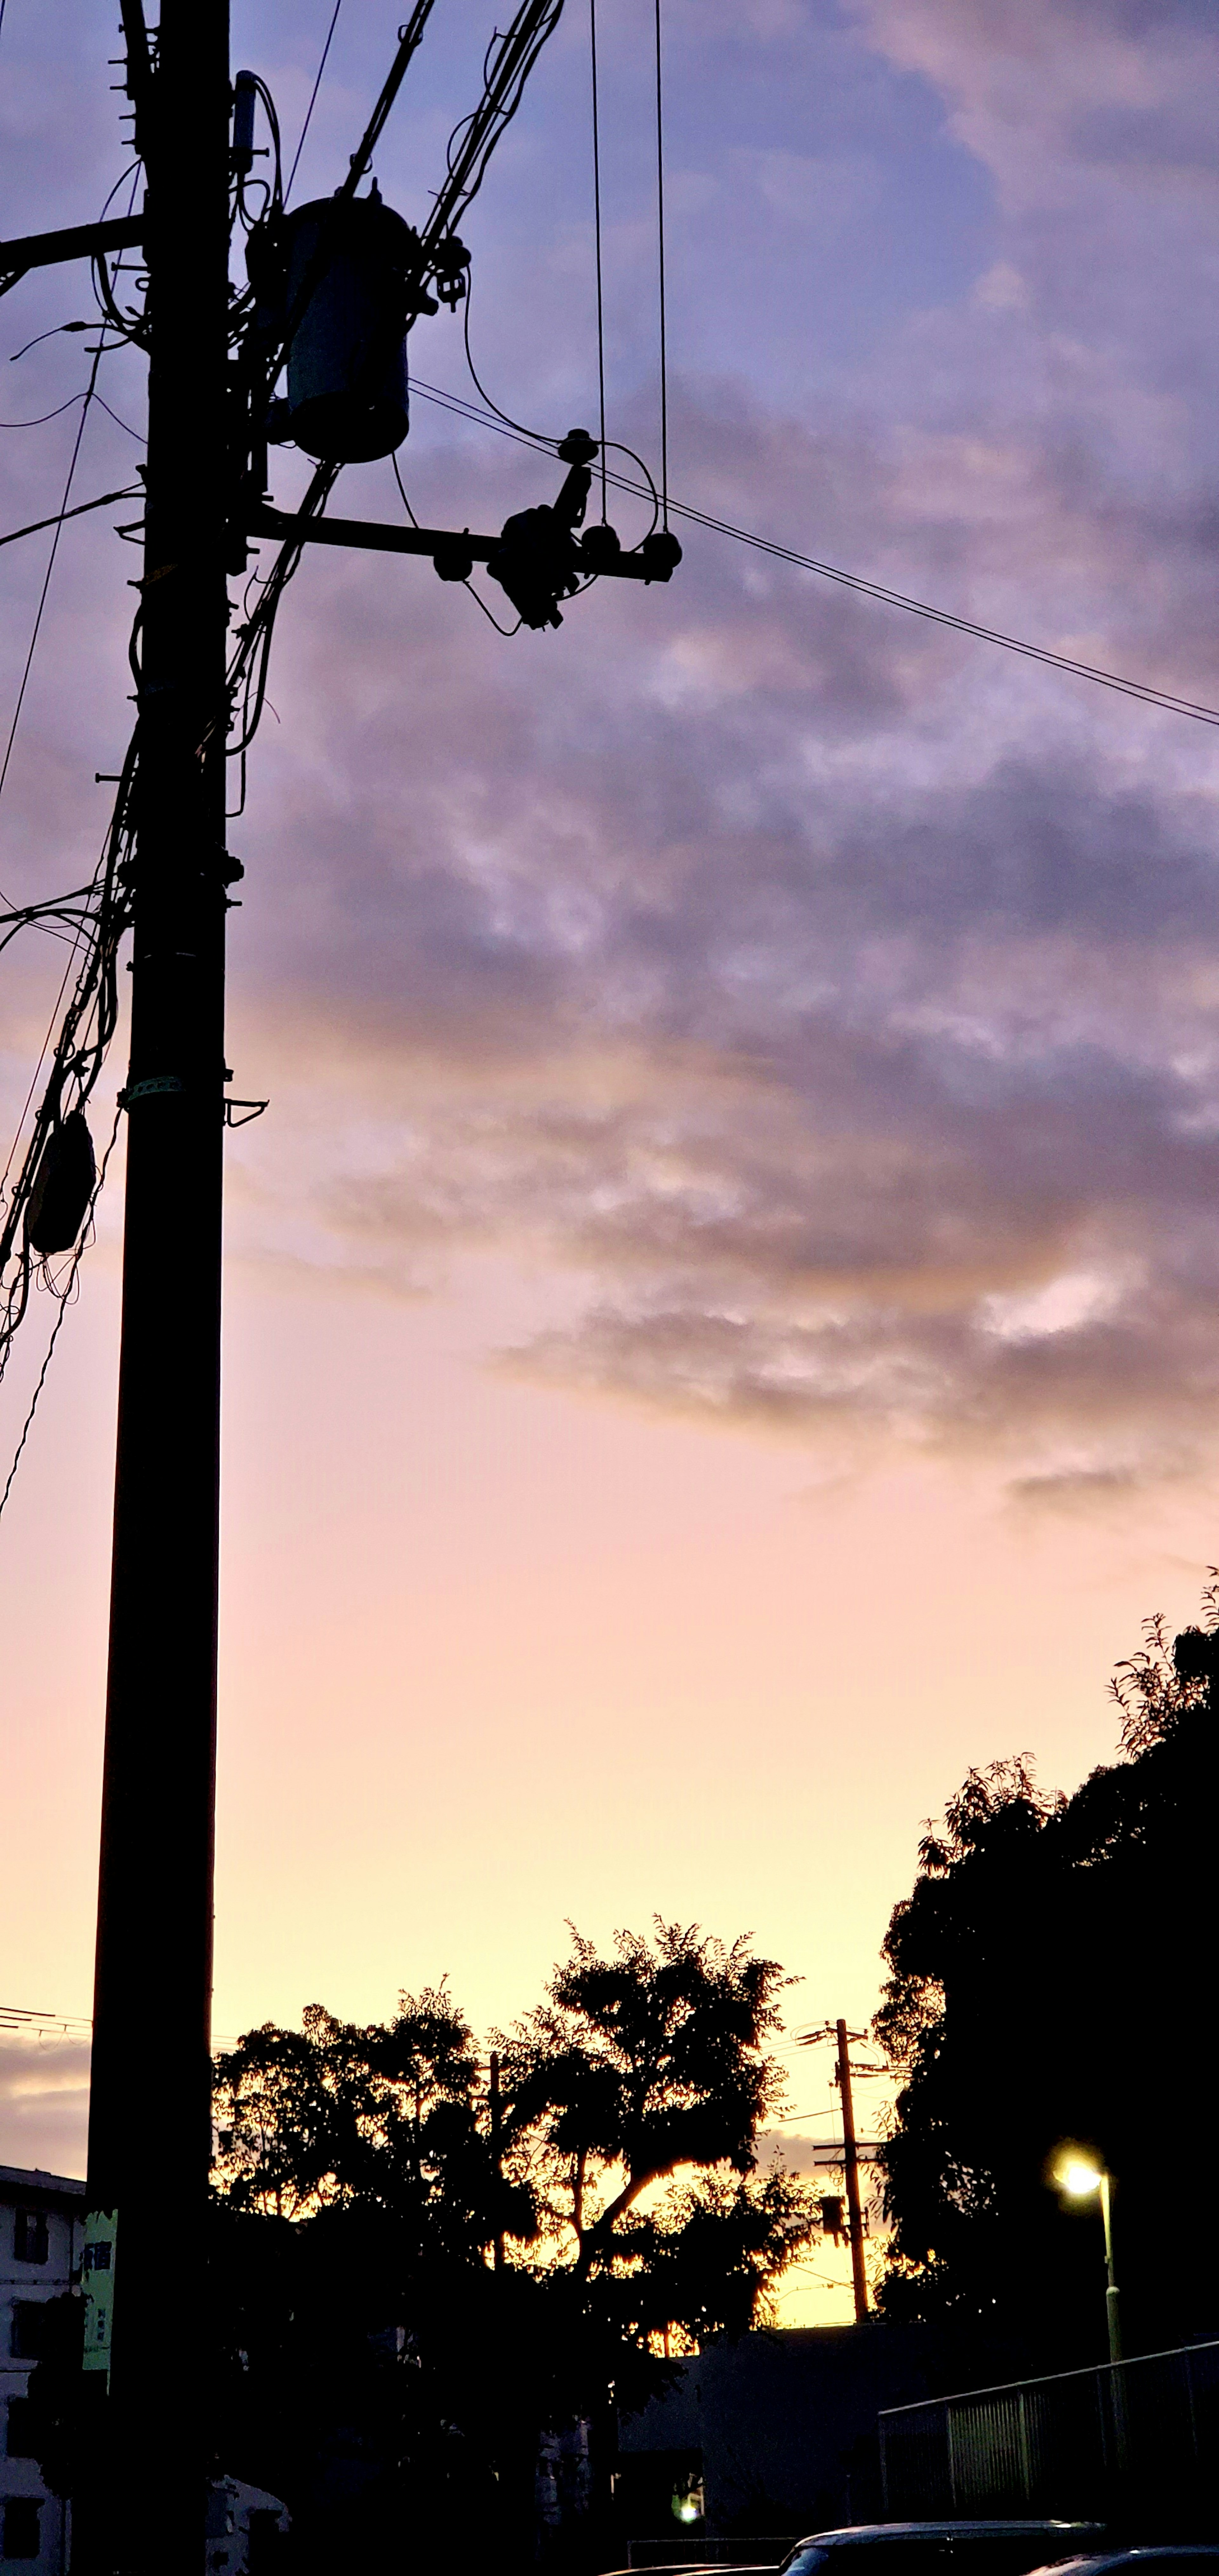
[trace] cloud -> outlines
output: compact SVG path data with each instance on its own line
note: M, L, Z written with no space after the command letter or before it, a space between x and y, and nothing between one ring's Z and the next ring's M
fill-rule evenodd
M74 2175L84 2174L87 2125L90 2050L87 2044L55 2039L40 2041L0 2036L0 2160L12 2165Z
M1214 1437L1219 1159L1219 927L1214 736L856 597L714 534L682 526L687 558L666 590L601 584L567 610L562 633L502 640L424 565L308 559L286 599L247 816L233 831L248 870L232 951L239 1087L273 1094L272 1118L232 1146L236 1240L247 1259L414 1296L485 1250L525 1264L538 1306L506 1364L563 1382L797 1435L990 1447L1030 1496L1169 1473ZM1212 610L1219 541L1208 446L1215 364L1200 326L1219 213L1197 126L1219 47L1205 12L1088 1L862 0L837 48L939 132L993 183L998 211L952 293L915 300L869 352L813 381L797 268L786 266L782 358L813 392L748 377L722 328L717 369L693 357L674 380L671 420L681 491L703 508L966 614L1217 703L1219 651ZM695 257L729 178L753 269L802 260L844 209L875 209L875 163L846 128L760 140L738 113L739 12L703 21L673 256L688 263L691 348L724 283ZM546 461L452 424L418 398L403 469L421 518L488 528L554 487ZM44 711L23 777L31 812L60 817L72 710ZM818 11L775 5L748 19L755 70L831 43ZM653 396L617 385L616 426L653 452ZM567 225L546 285L577 308L579 231ZM351 511L397 511L387 472L351 477ZM635 502L612 502L629 539L646 523Z

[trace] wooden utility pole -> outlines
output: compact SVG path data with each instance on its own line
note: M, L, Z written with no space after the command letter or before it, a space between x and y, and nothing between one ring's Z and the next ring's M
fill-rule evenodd
M108 2576L162 2576L202 2569L207 2448L207 2328L201 2305L210 2132L210 2042L218 1553L220 1316L226 883L239 872L225 858L229 67L227 0L162 0L156 60L150 64L138 0L122 0L129 83L147 175L145 242L150 370L144 567L137 638L138 772L122 1323L88 2171L85 2362L106 2421L97 2459L115 2511L87 2492L77 2507L81 2563Z
M869 2311L867 2280L864 2260L863 2229L847 2023L840 2018L835 2025L838 2051L836 2076L841 2095L844 2138L844 2158L855 2314L857 2324L866 2321Z

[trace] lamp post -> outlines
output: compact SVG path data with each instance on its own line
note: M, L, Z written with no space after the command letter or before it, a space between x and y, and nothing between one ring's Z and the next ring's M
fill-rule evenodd
M1122 2360L1118 2288L1114 2262L1111 2217L1111 2178L1107 2170L1097 2162L1080 2153L1068 2153L1056 2167L1056 2179L1061 2190L1069 2199L1085 2199L1098 2192L1103 2226L1106 2275L1106 2315L1109 2357L1111 2364L1119 2364Z

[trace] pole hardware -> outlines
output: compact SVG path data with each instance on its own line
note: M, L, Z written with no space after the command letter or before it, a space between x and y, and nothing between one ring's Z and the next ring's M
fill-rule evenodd
M147 218L144 212L85 225L58 229L0 244L0 295L6 292L33 268L69 262L81 258L95 259L100 253L144 245Z
M484 563L512 600L528 625L558 624L557 603L592 576L667 584L683 553L672 531L655 530L634 550L624 551L614 531L598 524L577 537L568 517L570 473L556 504L514 514L497 535L334 518L305 518L282 512L260 497L248 497L244 514L245 536L431 558L442 581L466 581L475 563ZM520 598L526 598L532 613L525 617Z

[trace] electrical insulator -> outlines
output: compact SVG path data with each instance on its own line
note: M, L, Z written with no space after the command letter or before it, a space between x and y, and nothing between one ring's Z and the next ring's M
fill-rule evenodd
M409 422L406 329L415 309L436 309L412 284L419 239L410 226L382 201L374 185L372 193L363 199L311 201L287 217L270 263L250 247L251 276L259 297L261 328L272 319L266 308L278 304L279 331L291 331L287 368L287 403L277 433L322 462L365 462L390 454L405 438Z
M96 1169L92 1142L83 1111L75 1110L52 1131L43 1150L29 1200L25 1233L32 1252L44 1258L70 1249L77 1241L95 1187Z

